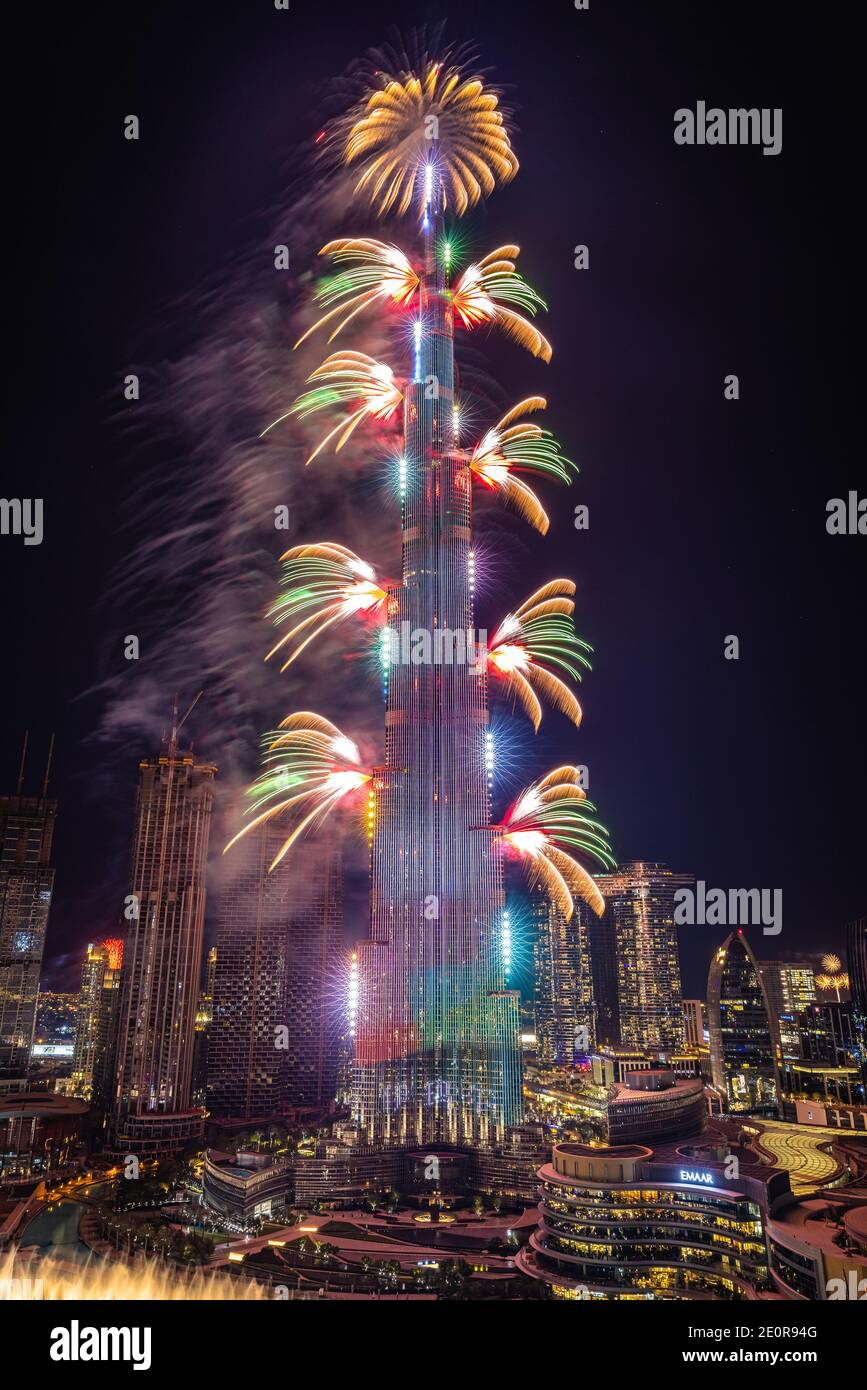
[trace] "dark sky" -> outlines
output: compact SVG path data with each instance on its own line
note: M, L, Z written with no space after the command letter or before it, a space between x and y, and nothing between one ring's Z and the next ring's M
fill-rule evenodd
M866 486L853 350L855 235L851 199L860 153L845 101L849 39L812 4L595 1L581 14L566 0L508 8L490 3L314 5L293 0L288 15L264 0L226 0L218 6L111 5L34 10L13 47L23 86L5 115L14 248L5 265L6 335L12 354L2 494L45 498L45 541L38 548L0 537L5 619L1 783L12 791L24 727L40 761L51 729L58 734L53 790L60 800L47 984L74 986L82 944L116 926L132 820L137 761L149 740L113 747L93 738L102 716L99 696L81 697L118 659L126 620L105 602L136 525L129 500L140 458L113 422L124 372L174 355L200 331L195 312L167 312L228 259L261 254L257 217L279 200L289 152L317 131L323 85L389 30L448 18L447 38L472 41L515 107L521 175L466 223L472 246L518 241L524 274L546 296L554 362L546 370L513 346L491 348L510 393L545 390L554 430L582 471L571 494L547 495L553 527L543 542L518 529L502 574L506 604L558 572L578 580L578 629L595 647L594 669L581 690L585 724L577 738L555 718L540 733L537 770L565 758L590 765L592 790L620 858L660 859L715 886L783 888L783 935L757 947L766 956L841 947L843 923L864 910L864 540L826 535L825 501ZM673 111L704 99L709 105L783 107L783 153L768 158L757 148L680 148L673 143ZM681 934L685 992L700 993L717 930L698 926ZM144 137L134 148L121 137L126 113L140 113ZM573 530L572 507L590 506L590 532ZM723 400L725 374L739 375L740 401ZM590 271L574 270L572 248L590 246ZM725 635L740 637L740 660L723 660ZM144 451L158 477L161 441L152 439Z

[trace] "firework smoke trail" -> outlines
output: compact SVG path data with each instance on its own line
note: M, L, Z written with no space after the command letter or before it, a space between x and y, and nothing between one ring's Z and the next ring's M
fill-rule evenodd
M325 140L325 160L287 183L287 193L224 267L162 315L180 339L194 344L181 355L140 372L144 389L126 440L134 462L136 446L147 446L148 464L131 490L127 512L129 552L110 586L112 667L95 691L103 706L98 738L133 758L159 747L175 690L185 704L200 689L205 693L187 727L201 752L221 768L217 784L229 826L235 826L242 788L248 785L263 729L273 727L286 710L306 705L313 689L317 708L357 738L366 767L381 761L382 717L373 682L353 678L362 654L345 652L345 633L325 632L286 673L263 658L275 642L267 614L279 591L280 557L296 542L323 534L363 555L375 555L388 573L398 568L389 491L390 425L365 422L338 455L303 466L327 429L344 417L337 407L332 421L292 417L259 437L309 386L309 378L328 355L327 332L307 334L331 303L316 303L312 283L334 273L333 259L317 255L339 230L372 246L381 230L374 214L352 196L358 171L329 165ZM399 363L405 355L405 316L362 313L343 325L338 342L342 351L363 353L376 361ZM489 379L473 369L475 351L462 346L468 442L473 424L472 396L489 396ZM506 266L502 247L487 272L504 276L520 307L533 312L533 292ZM141 660L117 663L115 633L139 633ZM334 91L334 109L347 110L347 85L368 83L364 64ZM289 274L274 269L274 247L288 246ZM492 511L489 523L515 537L518 529ZM474 309L481 290L467 281L467 313ZM288 508L288 530L274 528L277 507ZM303 152L292 159L295 168L308 162ZM216 826L212 845L228 837ZM152 467L155 447L163 456Z
M112 582L112 630L141 634L141 659L105 679L95 692L105 701L99 737L142 753L158 745L167 725L173 691L183 699L205 690L193 727L203 753L219 763L223 787L245 783L263 728L296 699L302 682L317 689L317 702L340 721L380 739L381 715L360 682L346 679L347 663L338 639L309 653L295 684L262 661L273 639L265 614L279 583L279 558L295 538L323 532L365 553L386 554L392 529L387 511L377 501L389 452L384 433L361 429L344 451L338 468L304 469L320 426L293 419L260 441L262 430L302 391L306 379L322 360L321 344L307 341L293 354L292 345L316 317L304 281L323 273L316 254L343 215L363 223L366 213L351 204L352 175L318 167L272 213L272 235L258 236L215 280L167 311L168 318L205 325L195 346L178 359L163 362L145 379L140 410L131 442L162 443L164 460L140 477L129 500L130 553ZM389 330L371 319L346 331L347 345L387 359L394 352ZM274 246L288 245L290 266L303 268L289 280L274 270ZM288 529L275 528L275 508L288 507Z

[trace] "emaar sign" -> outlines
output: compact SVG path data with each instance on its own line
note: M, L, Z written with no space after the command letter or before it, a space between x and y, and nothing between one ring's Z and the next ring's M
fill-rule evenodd
M704 1171L681 1169L679 1175L680 1181L692 1184L713 1185L714 1181L714 1177L713 1173Z

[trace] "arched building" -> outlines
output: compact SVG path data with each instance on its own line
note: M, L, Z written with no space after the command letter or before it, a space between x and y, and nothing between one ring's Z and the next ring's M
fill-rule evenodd
M708 982L708 1020L713 1084L725 1099L727 1109L732 1113L777 1113L780 1101L780 1050L777 1021L771 1008L759 965L740 929L731 934L713 955Z

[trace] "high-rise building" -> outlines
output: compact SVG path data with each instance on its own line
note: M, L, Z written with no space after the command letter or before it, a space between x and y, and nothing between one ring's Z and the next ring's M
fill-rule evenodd
M207 1079L209 1046L213 1014L213 1003L217 953L215 946L208 949L204 985L200 994L196 1012L192 1090L192 1098L194 1106L205 1105L207 1098Z
M536 930L534 946L534 996L537 1057L546 1066L571 1066L579 1056L590 1054L596 1047L595 1012L587 919L593 914L579 902L568 922L558 906L541 894L534 894L532 913Z
M129 924L124 950L113 1129L114 1147L145 1156L174 1150L202 1132L202 1113L190 1107L196 1012L200 988L205 900L205 876L216 767L179 750L174 729L165 751L156 758L141 762L127 910Z
M595 1008L597 1043L613 1046L618 1045L620 1040L620 1027L617 982L618 978L616 929L612 913L606 911L600 918L591 912L588 922L588 932L591 960Z
M474 660L466 638L474 633L471 475L456 442L453 309L445 278L444 192L433 140L423 184L418 304L413 350L404 397L404 446L401 467L402 579L388 594L389 651L385 759L372 784L372 889L370 939L359 946L359 998L355 1113L364 1140L386 1147L441 1142L486 1146L503 1142L507 1127L521 1120L521 1075L517 994L507 987L504 966L502 865L492 836L485 735L489 724L485 660ZM418 662L409 654L407 636L421 633Z
M771 1012L777 1024L783 1059L795 1060L801 1056L801 1042L797 1017L816 1001L817 995L814 971L811 965L799 962L767 961L759 964Z
M341 978L342 970L343 870L341 852L311 839L292 860L289 902L286 1001L286 1021L288 1032L286 1094L289 1105L316 1108L332 1105L337 1093L339 1051Z
M685 1043L688 1048L702 1048L705 1044L705 1002L700 999L684 999L682 1002L685 1032Z
M209 1030L207 1104L212 1114L237 1118L275 1117L285 1105L326 1108L335 1098L337 1085L342 904L342 862L340 853L315 839L300 845L269 873L286 833L272 820L240 839L226 859L226 877L220 897L212 1019Z
M784 1088L790 1095L853 1105L864 1105L865 1089L861 1066L862 1051L857 1010L852 1001L812 1003L798 1017L797 1024L801 1050L797 1060L784 1059L782 1071Z
M846 930L846 952L849 980L850 998L863 1015L867 1016L867 915L848 923Z
M741 929L731 934L715 952L710 967L708 985L708 1019L713 1082L731 1112L774 1112L778 1109L781 1090L779 1036L761 971Z
M606 901L606 911L598 930L613 929L617 987L617 1008L620 1043L663 1055L684 1046L684 1025L677 935L674 923L674 894L679 887L693 882L689 876L672 873L665 865L636 861L620 864L615 872L596 875L596 881Z
M66 1093L89 1101L96 1108L106 1107L112 1100L123 945L121 939L110 939L97 944L88 944L82 968L82 977L76 1013L76 1026L72 1073L66 1086Z
M848 923L846 931L846 951L853 1016L853 1024L857 1041L862 1086L867 1087L867 915Z
M35 1030L39 982L55 874L50 862L57 802L47 796L51 751L40 796L23 795L24 759L22 755L17 793L0 798L0 1072L26 1074Z

